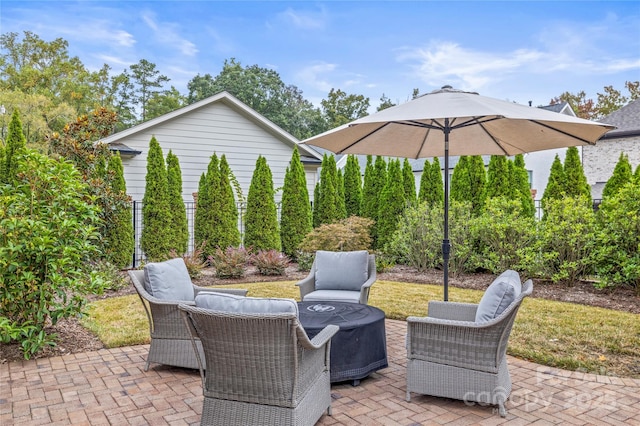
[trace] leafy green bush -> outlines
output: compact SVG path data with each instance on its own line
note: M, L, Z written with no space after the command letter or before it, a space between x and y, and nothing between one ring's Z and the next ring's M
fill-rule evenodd
M257 268L260 274L269 276L276 275L283 275L291 260L284 254L275 250L261 250L251 255L250 260Z
M598 248L596 266L597 272L602 281L602 286L609 286L628 285L636 289L636 292L640 294L640 181L626 184L615 194L603 200L597 215L598 228L597 235L597 242Z
M216 275L221 278L240 278L244 276L246 269L246 265L249 258L249 254L247 250L241 247L228 247L224 250L218 247L214 251L208 258L210 265L214 267L216 272Z
M523 269L527 270L531 275L540 275L553 281L570 284L584 277L593 272L595 233L595 215L592 208L583 200L570 197L558 199L548 199L546 204L545 217L538 225L536 242L530 246L528 259L523 261Z
M443 231L441 207L437 204L432 209L427 201L422 201L416 205L408 207L400 217L397 228L388 244L385 248L385 252L395 258L396 262L414 267L421 271L441 265L442 261L441 247Z
M496 274L508 269L521 270L521 261L525 255L524 249L534 242L536 229L535 219L522 214L522 204L520 200L511 200L504 197L495 197L487 201L483 213L472 222L472 231L474 238L479 242L477 263L479 267L486 269Z
M371 236L370 229L374 222L370 219L356 216L352 216L335 223L322 225L316 228L307 235L300 245L300 249L304 252L314 253L318 250L339 251L368 250L371 246Z
M88 189L77 170L68 162L55 160L29 150L24 156L18 158L15 185L5 185L0 188L0 299L3 339L20 340L27 359L45 345L54 343L55 336L46 334L45 327L50 324L55 325L59 319L81 314L86 303L84 295L101 291L97 274L91 271L88 261L98 256L99 252L96 245L99 235L97 230L99 225L98 208L92 205L85 199Z

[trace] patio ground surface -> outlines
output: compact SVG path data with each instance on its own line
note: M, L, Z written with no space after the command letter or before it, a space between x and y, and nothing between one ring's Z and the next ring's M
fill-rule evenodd
M508 416L503 420L492 406L469 405L461 401L412 394L411 402L405 402L406 380L406 352L404 348L405 321L386 320L389 367L373 374L356 387L346 384L333 384L332 389L333 416L323 415L318 425L493 425L497 424L520 425L530 424L611 425L640 425L640 380L567 371L546 367L509 357L509 364L514 388L507 404ZM203 398L199 371L153 365L147 373L143 371L148 345L143 345L75 354L0 365L0 425L108 425L174 425L199 424Z

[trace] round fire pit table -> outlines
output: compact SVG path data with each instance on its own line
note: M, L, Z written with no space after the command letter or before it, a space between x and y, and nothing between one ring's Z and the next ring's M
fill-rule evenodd
M353 386L357 386L361 380L371 373L384 368L388 366L386 349L385 316L384 311L372 306L354 303L323 301L299 302L299 321L311 339L327 325L332 324L337 325L341 328L336 335L332 338L330 354L330 379L332 383L351 381Z

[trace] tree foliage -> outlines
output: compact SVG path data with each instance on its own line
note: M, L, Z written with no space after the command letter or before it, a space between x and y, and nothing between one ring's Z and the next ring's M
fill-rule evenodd
M348 155L344 171L344 192L346 215L348 217L354 215L359 216L362 200L362 181L360 165L356 156L354 155Z
M550 170L550 174L547 183L541 202L542 208L545 213L547 209L546 206L549 202L551 200L561 199L564 193L564 186L565 178L563 165L558 155L556 154Z
M335 128L361 117L365 116L369 107L369 98L366 98L362 95L349 94L339 89L332 88L325 99L321 101L322 112L329 129Z
M605 198L614 195L627 183L633 179L632 169L627 155L621 152L617 163L611 176L603 188L602 197Z
M405 196L405 192L403 176L399 159L389 160L386 183L380 195L380 200L378 218L376 229L377 235L377 247L382 248L390 241L397 227L399 218L406 206Z
M438 157L434 157L433 162L425 161L422 174L418 199L419 202L426 202L428 207L433 207L437 205L443 205L444 201L444 186L442 176L442 171Z
M274 197L275 193L273 185L272 174L265 157L259 156L257 160L250 187L247 200L247 208L245 216L245 227L244 246L254 250L281 250L281 244L277 218L277 211Z
M238 227L238 209L234 195L231 181L235 178L226 158L226 155L222 154L220 161L220 176L219 192L216 197L220 199L219 209L220 213L220 230L219 245L222 247L235 247L241 245L241 236Z
M508 160L504 155L492 155L489 164L487 172L487 184L485 188L486 199L501 197L505 197L510 198L512 194Z
M26 139L23 133L22 128L19 111L17 109L13 111L11 120L9 124L8 133L6 141L6 146L3 157L3 162L0 166L0 183L10 183L16 178L17 162L17 157L23 153L26 147Z
M282 247L282 251L289 256L295 258L300 244L304 238L312 229L312 218L306 179L304 168L301 162L298 148L294 147L290 163L286 171L282 196L281 209L280 232Z
M414 204L417 200L417 195L415 182L415 178L413 173L413 169L409 160L405 158L403 164L402 171L403 179L404 193L405 199L407 203Z
M104 247L106 260L117 267L122 269L130 265L135 244L134 238L133 221L132 212L130 203L121 202L114 205L113 218L113 223L105 228L105 242ZM130 200L126 193L126 181L125 183L122 161L119 154L111 156L107 167L106 176L111 184L111 191L120 199Z
M44 346L54 344L55 336L49 334L45 326L54 325L61 319L76 316L82 312L86 302L84 295L100 291L96 276L89 262L99 254L96 242L99 238L98 229L99 223L98 208L88 202L86 196L88 188L80 175L68 161L55 160L32 151L28 151L16 158L16 178L13 185L0 186L0 307L0 341L7 342L14 340L21 342L25 357L29 358Z
M170 227L172 223L172 214L169 203L167 171L161 147L154 135L150 141L147 159L147 166L145 192L143 198L143 206L142 210L143 224L140 241L140 245L148 260L153 261L163 260L167 257L172 249L169 236L171 232Z
M341 208L339 188L339 182L335 157L331 155L324 154L321 168L318 198L315 203L318 203L317 226L336 222L344 218L344 213Z
M188 244L189 234L186 212L186 208L182 196L182 174L178 157L170 150L166 157L167 171L167 185L168 189L167 193L169 210L171 213L171 222L168 228L169 234L165 236L169 241L170 250L174 250L178 255L182 255L186 253Z
M384 158L377 155L374 162L372 157L367 157L367 166L365 170L363 194L361 209L362 216L372 219L374 223L371 230L373 241L373 247L377 249L377 224L379 217L379 207L381 200L381 193L386 183L387 175L387 164Z
M566 152L564 164L564 172L565 182L564 187L566 196L577 198L584 198L590 206L592 201L590 187L586 179L577 147L569 147Z
M535 204L531 192L531 187L529 181L529 175L525 165L524 157L521 153L515 156L512 162L513 166L513 175L511 179L512 182L514 195L520 199L522 203L522 211L525 216L535 217L536 211Z

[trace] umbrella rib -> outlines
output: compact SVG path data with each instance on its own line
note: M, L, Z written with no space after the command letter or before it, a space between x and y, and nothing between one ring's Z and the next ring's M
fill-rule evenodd
M585 144L590 145L595 145L596 143L566 132L544 123L536 120L532 120L532 122L551 130L572 138L580 141Z
M379 127L377 127L348 145L342 149L338 151L334 152L337 154L341 154L350 148L359 143L364 139L365 139L374 133L387 126L393 122L387 122L385 123Z

